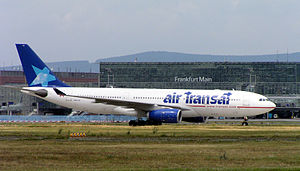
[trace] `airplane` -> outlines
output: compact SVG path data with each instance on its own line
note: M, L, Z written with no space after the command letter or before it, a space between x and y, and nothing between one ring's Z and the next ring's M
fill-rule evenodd
M148 89L126 88L100 88L72 87L58 79L33 50L26 44L15 44L21 61L28 85L28 87L22 87L19 91L42 99L65 107L80 111L85 111L91 113L135 116L139 119L129 121L129 126L146 125L160 125L163 123L179 123L182 121L194 121L202 117L244 117L253 116L269 112L277 106L262 95L252 92L229 90L210 90L166 89ZM242 125L248 125L246 118ZM144 121L142 118L148 118Z
M1 106L0 111L1 112L5 112L3 111L8 112L6 111L14 112L18 112L22 111L23 107L24 109L24 104L22 103L16 103L18 104L14 104L6 106Z
M24 107L25 107L23 103L23 95L20 99L19 103L15 104L9 104L9 102L5 105L0 107L0 113L5 112L10 112L14 113L17 112L21 112Z

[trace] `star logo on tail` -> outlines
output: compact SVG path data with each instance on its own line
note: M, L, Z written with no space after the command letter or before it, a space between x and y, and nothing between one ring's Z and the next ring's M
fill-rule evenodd
M32 82L30 85L31 86L40 84L44 87L47 87L49 82L57 80L56 79L56 77L54 75L50 74L50 70L46 67L45 66L42 70L32 65L32 67L36 75L36 77Z

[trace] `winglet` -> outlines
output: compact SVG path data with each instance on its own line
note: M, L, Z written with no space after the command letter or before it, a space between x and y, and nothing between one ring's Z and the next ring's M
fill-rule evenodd
M59 80L45 64L31 48L26 44L16 44L16 47L21 61L26 78L29 87L68 87L70 86L66 84Z

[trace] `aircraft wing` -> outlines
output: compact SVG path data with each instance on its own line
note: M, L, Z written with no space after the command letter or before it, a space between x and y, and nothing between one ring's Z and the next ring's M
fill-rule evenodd
M102 98L92 97L83 96L73 95L68 95L61 91L56 88L53 88L56 93L61 96L73 97L87 99L91 99L95 100L95 103L100 103L113 105L126 107L131 108L133 108L145 111L150 111L163 108L171 108L183 110L191 110L188 108L184 108L178 105L165 105L150 103L140 102L136 102L127 100L111 99Z

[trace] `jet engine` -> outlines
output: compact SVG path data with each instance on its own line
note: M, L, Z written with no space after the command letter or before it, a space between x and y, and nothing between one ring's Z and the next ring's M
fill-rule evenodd
M181 111L177 109L157 109L159 110L154 110L148 113L148 118L149 120L161 123L177 123L181 122L182 118Z

